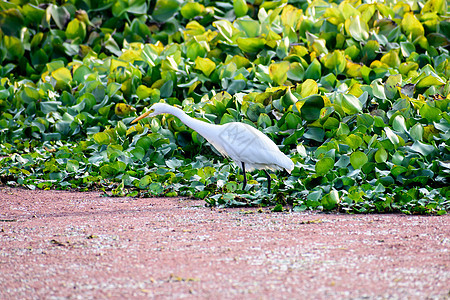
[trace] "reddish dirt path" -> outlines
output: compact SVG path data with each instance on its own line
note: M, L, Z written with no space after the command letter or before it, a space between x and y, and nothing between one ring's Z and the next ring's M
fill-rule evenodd
M351 215L308 213L270 213L266 210L259 212L255 209L211 209L203 206L204 201L173 199L146 199L101 197L98 193L78 193L59 191L32 191L0 187L0 299L111 298L272 299L386 298L393 299L448 299L450 288L450 216L433 217L394 215Z

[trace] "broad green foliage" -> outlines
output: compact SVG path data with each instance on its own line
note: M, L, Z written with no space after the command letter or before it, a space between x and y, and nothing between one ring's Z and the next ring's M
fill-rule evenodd
M232 206L241 205L280 205L290 204L298 211L311 209L361 212L446 213L450 208L450 54L450 26L447 0L374 2L350 1L231 1L227 2L167 0L147 1L73 1L62 4L20 1L0 2L0 178L3 183L24 185L30 188L101 188L115 195L188 195L203 199L210 205ZM216 124L238 121L253 125L272 138L295 163L293 174L272 174L274 195L266 195L266 177L260 172L248 177L248 191L241 191L243 177L234 164L218 155L202 138L171 115L148 118L131 127L130 122L150 105L161 101L180 106L191 116Z

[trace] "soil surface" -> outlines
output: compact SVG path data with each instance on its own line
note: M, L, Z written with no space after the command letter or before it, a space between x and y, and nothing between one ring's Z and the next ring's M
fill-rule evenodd
M128 298L187 299L435 299L450 299L450 216L355 215L312 213L271 213L269 209L212 209L204 206L204 201L175 198L121 198L103 197L99 192L35 191L0 186L0 299L82 299L103 298L124 299Z

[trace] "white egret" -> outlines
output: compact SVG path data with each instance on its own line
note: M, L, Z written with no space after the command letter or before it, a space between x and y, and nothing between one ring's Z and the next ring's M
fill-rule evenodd
M246 177L246 171L250 172L256 169L262 169L266 173L268 182L268 192L270 193L271 180L267 170L275 171L284 169L290 173L294 168L294 164L291 159L281 152L275 143L267 136L260 131L247 124L239 122L232 122L221 125L210 124L196 119L189 116L181 109L162 103L156 103L151 106L150 110L133 120L132 124L148 116L152 117L158 115L167 113L173 115L181 120L186 125L200 134L224 156L232 159L238 166L242 168L244 176L243 189L245 188L247 182Z

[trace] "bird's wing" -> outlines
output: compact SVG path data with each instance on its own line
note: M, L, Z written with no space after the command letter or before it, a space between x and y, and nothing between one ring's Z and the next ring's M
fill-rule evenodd
M238 162L244 162L248 170L257 169L272 169L272 170L285 168L289 170L293 168L293 164L291 160L279 150L277 146L271 139L255 128L243 123L233 122L222 125L220 131L215 140L210 142L220 153L231 158L240 165Z

